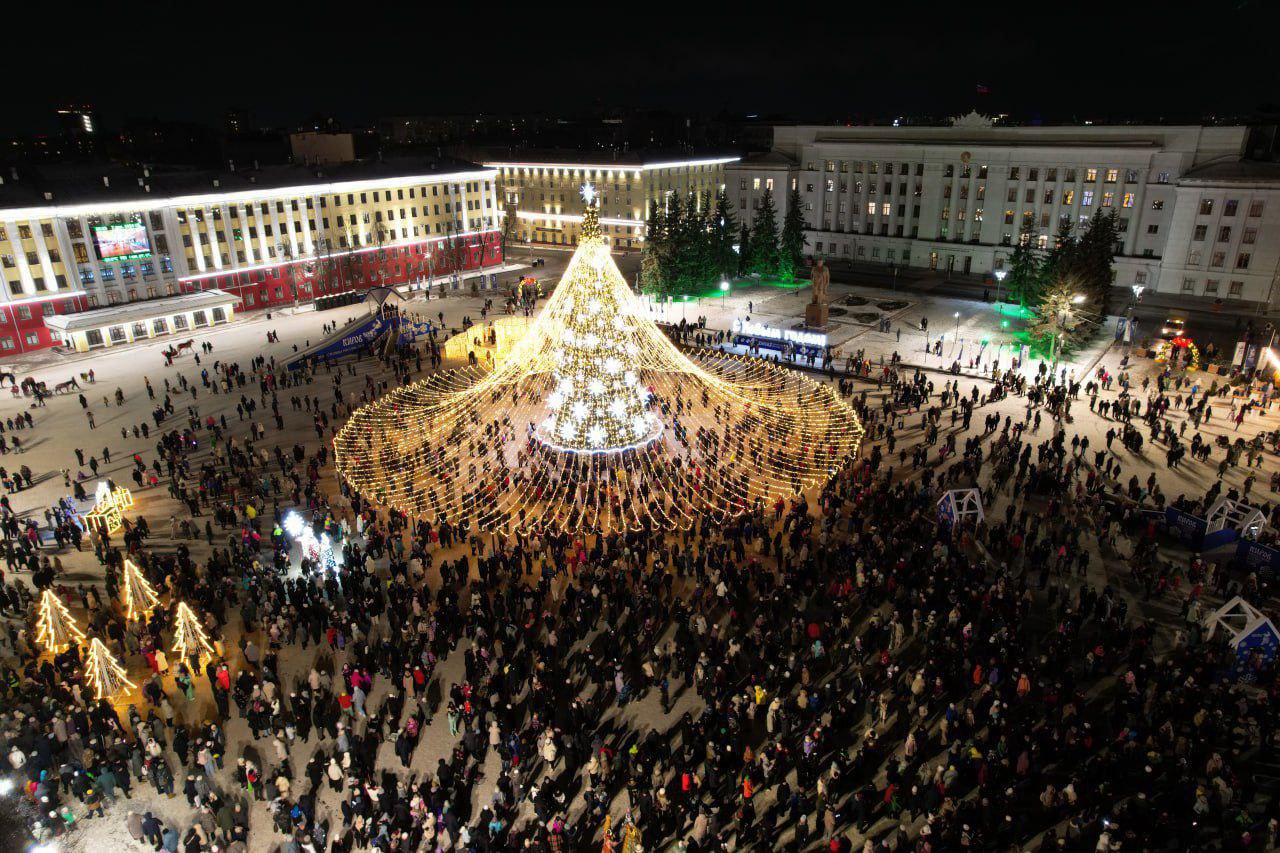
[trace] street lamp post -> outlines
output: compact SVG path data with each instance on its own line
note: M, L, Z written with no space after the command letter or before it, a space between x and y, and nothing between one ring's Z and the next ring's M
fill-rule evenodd
M722 310L725 308L727 293L730 289L730 283L726 280L721 280L719 286L722 296Z
M1127 350L1130 346L1133 338L1133 333L1132 329L1134 312L1137 304L1140 299L1145 287L1141 285L1136 284L1131 286L1133 297L1129 306L1125 332L1126 338L1125 345Z
M997 281L997 291L996 300L999 313L1002 315L1002 305L1001 300L1002 288L1002 284L1009 273L1003 269L997 269L992 273Z

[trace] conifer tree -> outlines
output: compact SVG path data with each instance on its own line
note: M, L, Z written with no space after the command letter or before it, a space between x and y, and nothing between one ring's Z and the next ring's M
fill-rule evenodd
M783 282L792 283L804 265L804 251L807 241L804 231L804 220L801 214L801 199L797 188L791 191L782 229L778 265L778 276Z
M752 256L750 266L750 273L771 277L778 275L778 260L779 256L777 216L771 193L765 192L762 197L760 206L755 215L751 233L751 248Z

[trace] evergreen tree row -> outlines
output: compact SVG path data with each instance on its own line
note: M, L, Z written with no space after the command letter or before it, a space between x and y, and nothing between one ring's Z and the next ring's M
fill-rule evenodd
M1035 308L1058 283L1068 279L1102 314L1111 288L1112 264L1120 235L1116 211L1112 207L1098 211L1089 221L1081 234L1075 236L1071 222L1064 220L1054 238L1052 248L1046 251L1037 248L1038 235L1028 226L1024 227L1011 257L1008 281L1010 298L1024 307Z
M806 240L798 193L793 190L789 208L780 232L771 193L766 193L751 223L743 222L740 227L723 191L712 198L691 193L683 200L677 195L671 195L664 204L651 204L647 218L647 233L641 270L642 288L647 292L671 296L699 293L723 279L754 274L791 282L803 267Z

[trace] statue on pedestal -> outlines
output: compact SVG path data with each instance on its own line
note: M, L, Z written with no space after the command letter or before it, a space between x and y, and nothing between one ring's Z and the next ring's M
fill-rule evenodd
M812 272L812 295L811 302L806 306L805 319L805 325L812 328L826 328L828 317L828 292L830 280L830 272L822 260L817 260Z

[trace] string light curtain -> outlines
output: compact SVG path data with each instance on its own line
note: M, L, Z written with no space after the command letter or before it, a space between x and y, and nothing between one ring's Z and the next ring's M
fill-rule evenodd
M589 187L580 241L556 290L511 354L488 373L476 365L439 373L393 392L354 413L335 438L336 465L347 483L373 502L428 521L473 522L482 530L610 531L687 528L701 518L723 521L826 481L856 454L863 431L851 407L827 386L762 360L705 349L686 357L653 322L618 270L601 235L595 198Z

